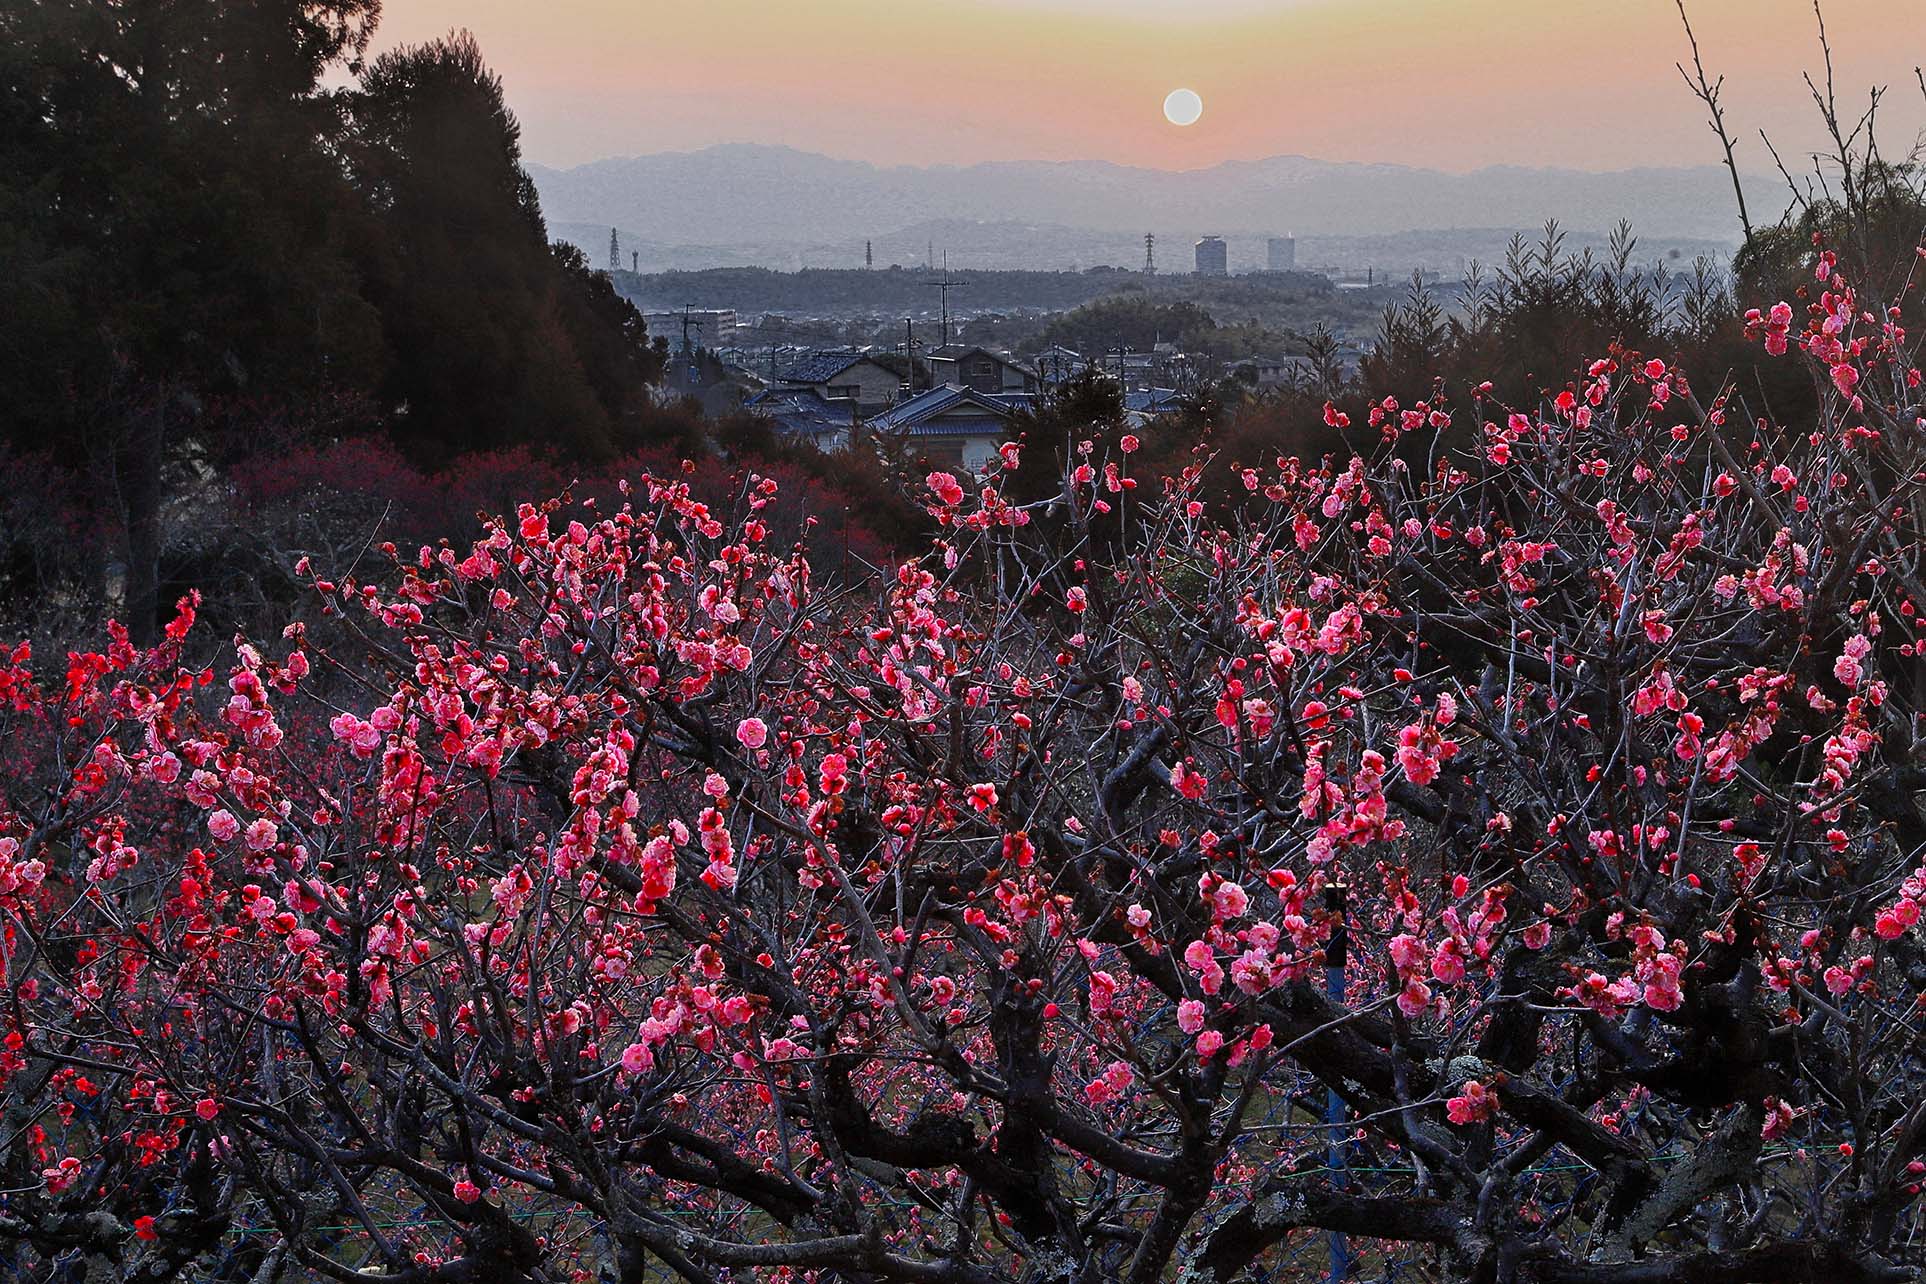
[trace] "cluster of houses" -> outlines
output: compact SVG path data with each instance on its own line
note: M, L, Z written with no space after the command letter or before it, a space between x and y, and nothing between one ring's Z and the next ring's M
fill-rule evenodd
M1037 371L1001 353L962 345L947 345L922 354L922 369L909 378L865 352L813 353L782 371L764 389L744 401L744 409L770 419L783 431L830 451L847 443L857 423L880 436L899 436L913 443L917 453L933 462L977 473L990 463L1016 414L1033 406L1044 387Z
M1136 427L1183 404L1181 384L1191 381L1180 353L1117 353L1093 359L1061 346L1048 349L1030 363L977 345L947 344L922 351L909 376L869 351L810 352L760 381L765 385L743 402L743 409L772 421L783 433L808 441L827 452L846 445L857 425L880 436L902 438L931 463L973 472L984 470L1009 435L1012 418L1031 408L1053 388L1094 368L1121 381L1127 415Z
M915 362L906 364L901 349L806 350L703 345L696 336L735 318L686 312L663 316L691 337L685 346L674 342L663 395L696 398L707 413L722 414L737 406L772 423L781 432L830 453L848 444L858 427L883 438L898 438L931 463L976 473L988 464L1011 432L1012 420L1062 384L1095 370L1121 387L1127 420L1138 430L1184 406L1192 389L1218 378L1257 393L1311 384L1310 363L1303 357L1247 358L1218 365L1163 342L1144 352L1120 348L1089 356L1059 345L1048 348L1026 361L982 346L954 343L917 350Z

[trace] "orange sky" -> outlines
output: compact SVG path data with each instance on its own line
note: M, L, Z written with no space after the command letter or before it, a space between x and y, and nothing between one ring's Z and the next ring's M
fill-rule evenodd
M548 164L742 141L780 144L881 163L1092 158L1171 169L1283 153L1465 170L1496 163L1597 169L1716 161L1716 146L1672 64L1688 53L1672 0L673 0L386 0L380 47L467 27L477 35L524 125L527 157ZM1709 69L1727 76L1727 104L1747 170L1770 171L1758 130L1765 127L1788 160L1821 142L1800 72L1821 67L1809 0L1687 0ZM1830 0L1827 17L1841 99L1861 111L1869 83L1891 86L1881 135L1889 152L1905 150L1926 117L1913 66L1926 58L1926 0ZM1161 99L1180 84L1203 94L1205 117L1187 130L1163 122Z

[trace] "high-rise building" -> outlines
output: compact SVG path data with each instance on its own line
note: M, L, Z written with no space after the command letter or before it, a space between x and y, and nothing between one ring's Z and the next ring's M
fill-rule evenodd
M1228 276L1227 246L1220 236L1206 235L1195 243L1195 271L1197 275Z
M1295 238L1291 236L1270 237L1267 242L1268 258L1268 270L1275 272L1291 271L1295 269Z

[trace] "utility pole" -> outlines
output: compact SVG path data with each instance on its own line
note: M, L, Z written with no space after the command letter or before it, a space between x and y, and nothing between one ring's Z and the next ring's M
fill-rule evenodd
M704 324L702 321L693 319L691 315L692 305L686 302L682 314L682 334L683 354L687 362L689 385L694 388L699 372L699 364L695 350L690 341L690 331L692 326L699 334Z
M1154 234L1146 232L1144 239L1145 255L1143 272L1145 276L1151 276L1155 274L1154 248Z
M906 360L906 377L908 396L913 397L915 393L914 382L914 352L916 345L913 335L913 321L906 317L904 353Z
M1327 996L1335 1007L1342 1009L1346 993L1346 967L1348 959L1347 885L1334 883L1325 887L1325 908L1336 916L1325 950ZM1327 1088L1325 1119L1330 1128L1327 1158L1333 1189L1343 1190L1349 1185L1345 1171L1344 1136L1345 1105L1336 1088ZM1346 1234L1333 1230L1329 1235L1329 1284L1343 1284L1349 1280L1354 1262Z

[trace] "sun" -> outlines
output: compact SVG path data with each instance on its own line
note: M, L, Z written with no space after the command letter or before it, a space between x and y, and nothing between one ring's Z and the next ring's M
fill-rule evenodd
M1164 115L1169 122L1178 126L1188 126L1197 122L1203 112L1203 102L1199 94L1189 88L1178 88L1168 94L1163 105Z

